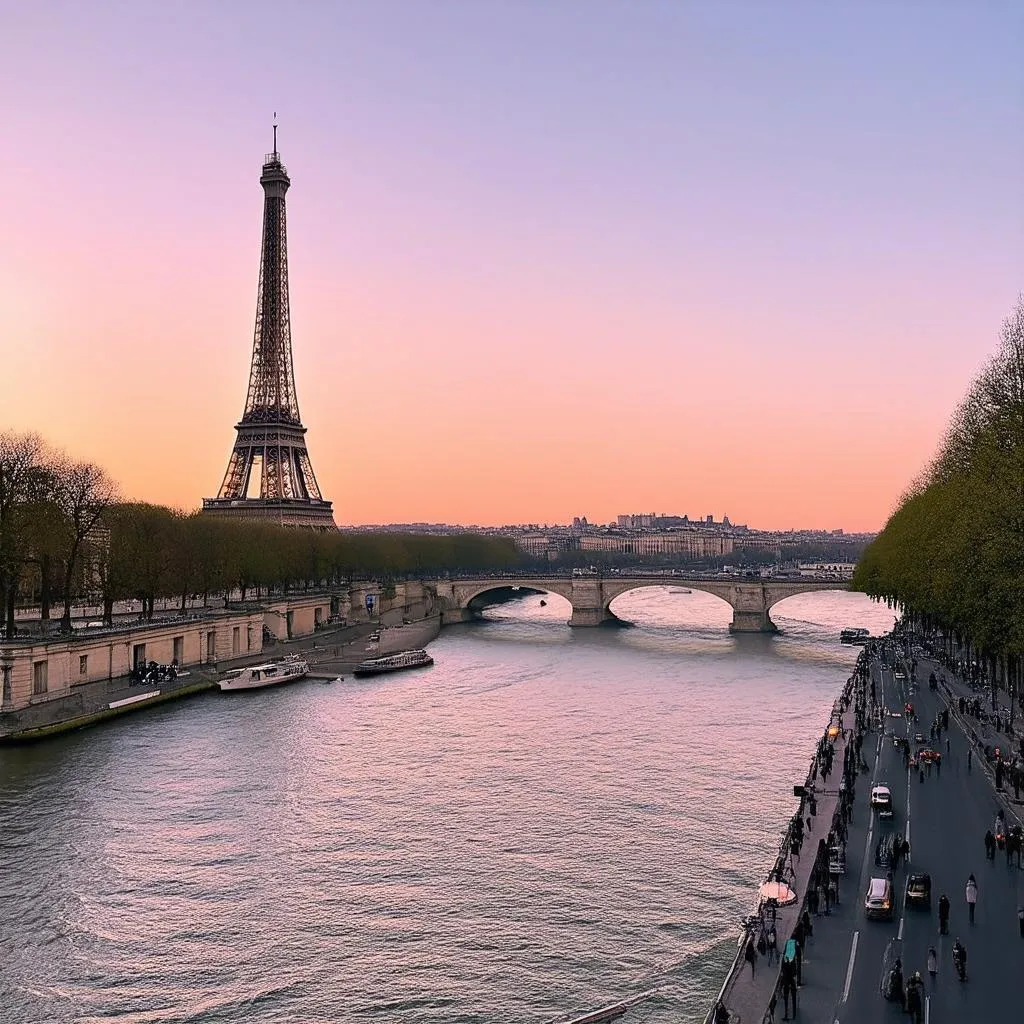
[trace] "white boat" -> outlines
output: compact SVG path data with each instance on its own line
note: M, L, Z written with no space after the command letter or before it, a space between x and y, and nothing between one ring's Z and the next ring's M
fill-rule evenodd
M248 666L228 672L223 679L218 680L218 685L221 691L230 691L254 689L291 682L304 677L308 674L309 668L307 661L295 657L280 661Z

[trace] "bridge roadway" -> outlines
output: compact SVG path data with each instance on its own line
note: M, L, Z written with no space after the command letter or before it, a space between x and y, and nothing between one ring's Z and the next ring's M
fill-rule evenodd
M1024 896L1024 871L1007 866L1003 852L993 862L986 860L982 836L992 825L997 808L995 792L975 750L972 771L967 770L968 741L951 708L950 729L935 746L943 755L941 771L927 774L923 783L905 769L891 735L907 736L907 722L899 713L907 699L914 702L920 722L908 728L927 734L936 712L947 705L945 694L928 691L927 682L914 694L888 670L875 663L871 671L887 707L886 732L871 752L865 741L865 758L874 770L858 777L856 806L848 844L848 867L840 885L840 905L828 916L814 919L814 935L806 947L798 1020L849 1024L906 1020L897 1004L884 1002L880 993L886 955L901 954L906 978L918 969L924 978L926 997L925 1024L965 1024L1024 1019L1024 938L1020 936L1016 912ZM892 829L909 838L911 852L908 866L900 866L895 877L896 906L892 923L866 920L862 904L869 877L882 872L874 866L874 847L880 834ZM907 872L927 871L932 877L932 910L904 907ZM890 785L896 811L893 824L881 823L868 809L871 780ZM958 936L968 952L968 983L959 983L952 963L951 947ZM964 886L970 873L976 876L979 892L975 925L969 925ZM949 935L939 935L937 905L941 893L947 894L951 904ZM925 969L929 945L938 953L938 973L933 980ZM933 666L921 660L917 675L926 681ZM775 1017L782 1017L781 998Z

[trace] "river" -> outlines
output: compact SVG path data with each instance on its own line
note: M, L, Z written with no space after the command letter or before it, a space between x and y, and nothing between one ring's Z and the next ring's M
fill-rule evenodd
M857 594L828 592L792 597L772 611L781 636L729 636L730 609L715 597L658 588L623 594L613 606L634 628L570 631L565 600L535 595L488 609L486 622L447 628L431 646L433 669L357 682L304 682L275 691L204 695L31 747L0 750L0 1022L51 1024L397 1021L455 1024L505 1021L541 1024L649 991L623 1023L701 1021L734 954L739 919L752 908L756 887L772 862L815 743L858 651L837 643L841 626L890 629L892 613Z

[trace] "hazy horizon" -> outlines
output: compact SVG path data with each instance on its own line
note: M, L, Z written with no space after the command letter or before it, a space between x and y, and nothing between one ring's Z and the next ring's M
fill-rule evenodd
M989 354L1024 282L1024 65L1024 7L1010 2L941 5L700 3L372 2L281 9L273 4L44 3L4 6L0 75L7 103L7 237L0 280L0 429L36 430L56 445L105 465L127 496L191 509L218 491L244 402L252 344L263 198L258 179L277 110L280 152L294 183L288 197L292 333L299 404L314 469L339 523L564 523L581 514L603 523L634 508L714 510L759 529L878 530L939 443L947 418Z

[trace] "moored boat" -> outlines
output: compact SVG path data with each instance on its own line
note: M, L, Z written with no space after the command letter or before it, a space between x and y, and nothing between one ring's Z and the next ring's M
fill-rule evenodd
M368 676L429 666L433 664L433 659L425 650L415 649L365 660L353 670L355 676Z
M869 630L865 628L850 628L841 630L840 637L840 642L844 644L865 644L871 639Z
M282 661L263 663L229 671L223 679L218 680L219 689L224 692L262 688L291 682L304 677L308 674L309 668L307 661L297 658L289 658Z

